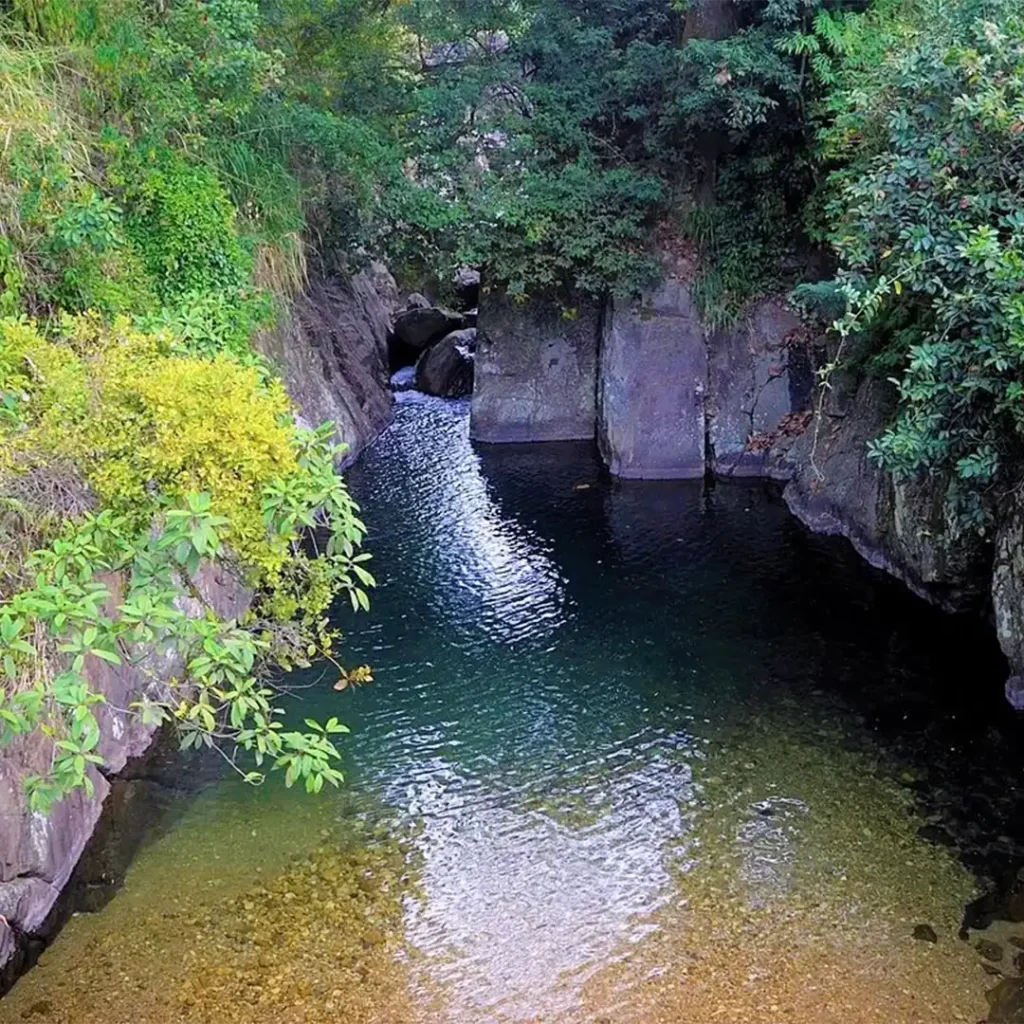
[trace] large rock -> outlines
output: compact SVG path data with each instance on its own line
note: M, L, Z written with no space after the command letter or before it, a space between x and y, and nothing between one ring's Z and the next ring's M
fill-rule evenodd
M958 529L950 513L949 481L939 477L897 481L868 457L868 442L883 434L895 411L895 396L891 384L870 378L859 385L845 416L820 415L792 445L784 458L791 478L783 494L791 510L816 533L845 535L868 562L904 581L913 591L950 611L975 607L985 595L991 556L974 531Z
M992 602L998 640L1010 666L1010 675L1005 690L1008 701L1019 710L1024 710L1024 507L1015 502L1002 510L1001 520L996 538L992 585Z
M595 394L600 305L583 300L575 310L565 311L557 301L539 298L521 306L505 295L492 292L481 297L475 378L470 430L472 438L486 443L593 439L595 429Z
M441 307L417 305L406 309L397 316L393 327L395 338L400 344L416 351L420 351L462 326L462 315Z
M686 279L669 276L655 292L639 302L614 302L606 318L602 341L598 393L598 440L603 457L614 475L627 478L696 479L705 474L705 402L708 370L704 334Z
M80 788L55 805L48 816L30 812L23 782L24 776L48 771L52 756L52 740L38 732L17 738L5 748L0 763L0 947L0 990L14 979L27 950L46 938L50 914L94 831L111 788L108 777L122 771L129 759L141 756L153 741L156 729L122 710L147 693L162 692L168 682L184 670L179 656L170 645L165 649L133 652L134 657L115 666L89 655L83 670L91 689L106 698L95 710L101 737L97 751L104 759L104 773L89 769L95 791L90 797ZM237 619L247 610L251 596L231 574L206 564L193 580L198 594L218 615ZM121 599L124 580L115 573L102 578L111 592L111 612ZM201 601L182 598L182 608L196 617L204 612Z
M475 343L476 329L469 329L451 333L440 342L427 349L416 362L415 389L430 395L449 398L464 397L473 392L474 358L471 348Z
M814 379L808 347L803 338L800 319L777 297L756 302L736 327L712 333L708 341L709 373L707 415L708 456L713 473L721 476L758 477L773 476L777 465L770 456L773 437L787 417L809 407Z
M304 422L313 427L330 420L335 424L337 441L348 446L345 462L349 461L389 423L392 409L392 396L388 384L388 336L397 295L394 280L382 265L376 264L347 281L339 278L313 280L274 329L259 333L254 344L276 366Z
M462 308L470 309L478 306L480 293L481 279L480 271L469 267L462 267L455 274L453 278L453 286L457 297Z

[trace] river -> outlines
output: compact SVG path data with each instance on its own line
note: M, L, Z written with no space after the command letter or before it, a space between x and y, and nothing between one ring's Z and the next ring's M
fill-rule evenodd
M587 444L472 447L466 404L401 394L395 422L348 476L368 523L379 583L370 614L340 613L346 663L372 665L374 683L340 694L320 668L297 676L296 716L336 714L349 725L343 790L313 799L271 783L258 791L228 778L172 799L112 899L97 913L77 915L0 1006L0 1021L565 1021L977 1021L993 981L973 947L956 936L964 910L986 878L1024 862L1016 789L1020 779L1019 731L1002 704L995 639L980 625L946 618L860 563L843 542L810 536L761 484L612 483ZM924 924L938 941L913 938Z

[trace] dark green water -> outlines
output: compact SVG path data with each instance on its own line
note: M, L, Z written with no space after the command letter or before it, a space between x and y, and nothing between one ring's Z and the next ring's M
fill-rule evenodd
M956 932L965 903L993 878L1024 862L1016 789L1020 774L1017 727L1000 702L1000 662L985 628L944 618L864 567L842 542L811 537L761 485L612 484L587 444L472 448L465 404L402 395L395 423L349 475L368 524L379 584L369 616L343 616L346 662L374 666L374 684L338 695L317 672L303 677L302 713L337 714L353 728L346 749L347 792L317 800L224 782L183 804L138 858L122 891L101 914L75 920L0 1009L1 1020L43 1000L52 1019L98 1019L134 1005L137 967L130 956L73 987L78 950L119 941L164 948L158 909L188 884L190 904L210 904L305 853L335 830L401 834L417 892L403 899L399 943L389 944L418 1013L441 1020L978 1019L988 978ZM273 1004L273 1019L333 1019L312 975L307 996ZM145 1006L154 1019L218 1019L208 1006L168 998ZM923 945L909 937L916 922L934 924L941 942ZM293 927L320 914L307 904Z

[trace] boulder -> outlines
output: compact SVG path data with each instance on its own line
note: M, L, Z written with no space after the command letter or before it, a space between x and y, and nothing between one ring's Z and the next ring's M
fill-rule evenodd
M347 446L347 463L388 424L392 412L392 396L388 384L388 334L398 294L393 279L383 266L377 264L351 278L314 278L273 329L258 332L253 344L276 366L305 425L316 426L329 420L335 424L337 442Z
M450 342L465 349L470 352L476 352L478 333L478 328L468 327L453 332L444 338L442 342Z
M626 478L671 479L699 479L705 474L705 401L708 370L704 334L686 277L668 276L658 289L638 302L614 301L604 322L598 385L598 440L603 458L614 475Z
M403 392L415 389L416 385L416 367L411 365L405 366L393 373L390 378L390 384L392 391L396 393Z
M786 418L809 407L814 380L811 358L799 318L777 297L757 301L736 327L714 332L707 341L709 366L707 420L710 467L717 476L762 477L775 475L775 465L770 455L776 435Z
M421 351L462 326L462 319L459 314L441 307L433 306L418 306L405 309L395 320L393 331L395 339L402 345L417 351Z
M570 309L552 298L539 297L522 305L505 295L491 291L481 297L473 399L470 429L473 439L487 443L592 439L595 432L595 385L601 308L596 301L580 300Z
M404 306L404 310L409 310L421 308L429 308L432 304L430 300L420 293L414 292L409 295L406 300Z
M415 373L415 388L426 394L448 398L465 397L473 392L474 358L466 336L472 334L475 339L476 330L454 332L422 353L416 364Z
M987 993L986 997L990 1007L985 1024L1024 1024L1024 978L1006 978Z
M481 278L480 271L469 267L462 267L455 274L453 280L453 286L460 305L463 309L472 309L478 305L480 292Z

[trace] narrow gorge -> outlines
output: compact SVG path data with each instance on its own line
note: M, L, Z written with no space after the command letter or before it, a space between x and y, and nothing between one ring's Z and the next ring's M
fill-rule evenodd
M11 0L0 20L0 1023L526 1024L1024 1022L1024 11L1019 0L184 0Z

